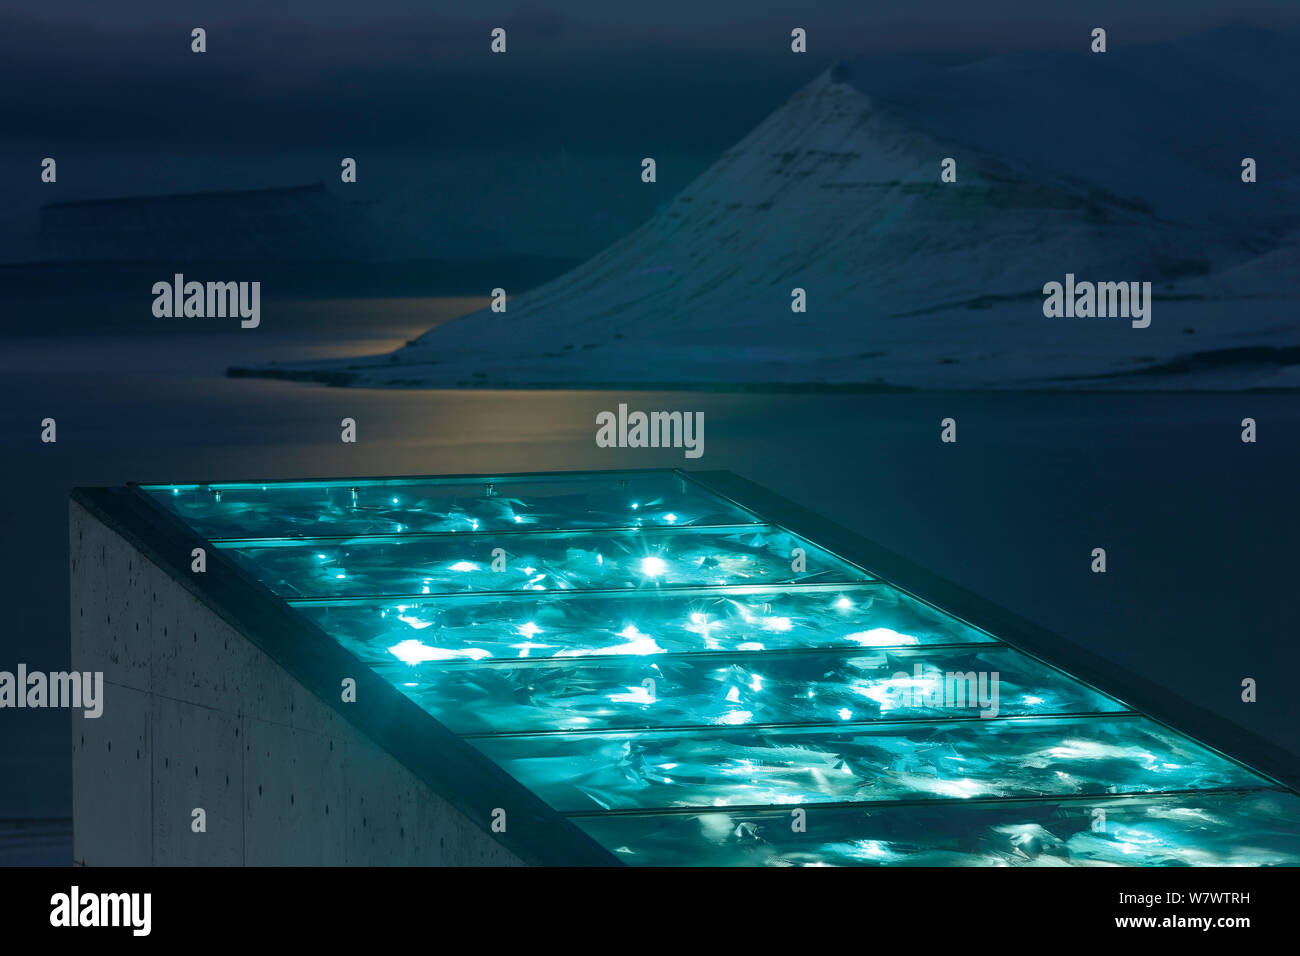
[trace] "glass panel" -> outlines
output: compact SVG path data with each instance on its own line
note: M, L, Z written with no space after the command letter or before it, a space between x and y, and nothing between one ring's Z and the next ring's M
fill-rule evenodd
M441 661L729 651L748 652L805 648L859 648L988 642L993 638L883 584L784 590L740 589L728 592L647 592L630 595L559 593L526 593L504 597L457 596L411 602L299 604L298 610L364 661L377 665L391 664L395 657L411 665ZM419 673L401 680L431 680L430 675Z
M777 865L957 866L1110 865L1135 866L1300 866L1300 798L1288 792L1260 791L1245 793L1215 793L1007 805L973 804L864 808L809 807L803 832L794 832L789 811L679 813L656 815L610 815L576 818L574 822L626 863L637 865L706 866Z
M1097 719L1003 719L921 724L868 725L846 730L743 729L477 738L472 743L561 812L664 807L794 805L835 802L1116 793L1259 786L1263 779L1140 716Z
M342 543L286 539L223 549L281 596L409 595L479 591L657 588L661 586L795 583L813 581L850 582L866 580L867 574L800 538L769 526L757 526L752 530L725 533L700 528L658 529L635 532L538 533L534 535L415 538L361 538ZM797 546L806 552L806 571L792 571L790 554ZM506 553L504 570L493 571L493 551L500 546Z
M143 488L208 539L231 537L343 536L375 534L578 529L622 527L675 527L695 525L760 523L754 515L673 474L630 474L612 476L582 475L527 479L438 480L418 479L191 485L150 485Z
M676 474L665 472L147 486L145 490L384 678L627 862L653 865L1300 864L1300 798L1176 732L1126 710L1122 703L877 580L864 571ZM806 809L807 827L790 828L791 807ZM795 547L806 552L806 566L791 569ZM492 570L495 548L504 549L504 568Z
M982 650L886 651L839 653L812 652L773 655L734 654L498 663L464 667L411 666L397 659L411 648L398 645L378 670L418 704L457 732L473 733L821 722L1042 715L1125 710L1122 705L1006 646L986 646Z

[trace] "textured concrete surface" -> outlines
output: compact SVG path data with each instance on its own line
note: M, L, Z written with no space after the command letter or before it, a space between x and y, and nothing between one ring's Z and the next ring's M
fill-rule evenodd
M70 502L71 637L73 669L104 672L104 714L99 719L72 718L74 861L83 865L519 865L518 858L303 687L184 588L76 502ZM206 832L193 832L194 808L206 812Z

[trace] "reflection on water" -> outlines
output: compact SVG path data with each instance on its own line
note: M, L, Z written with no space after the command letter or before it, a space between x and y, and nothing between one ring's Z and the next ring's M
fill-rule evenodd
M487 306L489 299L476 297L366 299L268 300L263 310L263 323L255 329L240 329L238 319L154 318L149 311L150 301L143 295L137 303L83 299L80 306L50 313L43 302L30 302L26 309L10 306L15 314L40 315L40 320L14 329L22 335L6 342L0 354L0 372L75 372L115 370L149 370L191 377L222 376L229 365L277 361L330 359L388 352L434 327Z

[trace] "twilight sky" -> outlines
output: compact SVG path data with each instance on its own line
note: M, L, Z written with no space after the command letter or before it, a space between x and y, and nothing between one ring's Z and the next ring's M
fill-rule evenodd
M365 157L355 197L402 197L401 210L419 223L499 219L527 252L545 246L575 257L590 254L641 221L833 59L865 55L955 60L1026 48L1085 48L1091 27L1106 25L1112 45L1170 40L1230 22L1289 29L1300 23L1300 4L1286 0L1092 0L1088 3L1033 0L825 0L809 3L768 0L561 1L542 4L495 0L315 0L308 2L145 0L110 5L98 0L50 0L22 5L0 0L0 242L32 233L38 206L44 202L196 190L293 185L335 179L339 155ZM627 190L624 169L652 152L660 160L660 191ZM60 183L32 190L33 155L60 158ZM498 24L509 30L509 54L488 54L489 30ZM797 24L810 32L807 56L789 53L789 30ZM197 24L209 30L208 54L189 52L189 30Z
M267 146L300 146L354 133L410 145L467 147L508 137L551 145L561 136L612 141L672 119L664 130L690 146L727 145L830 59L867 54L947 51L998 52L1029 47L1058 48L1084 44L1091 26L1107 26L1113 44L1163 41L1232 21L1276 28L1300 24L1300 5L1287 0L1092 0L1088 3L1034 0L872 0L823 0L807 4L766 0L658 0L643 3L579 0L534 4L488 0L365 0L177 2L173 0L135 0L127 5L90 0L43 0L24 9L6 0L0 9L0 119L10 141L36 136L138 144L152 138L177 146L242 146L255 136ZM505 58L487 54L488 32L496 24L508 28L511 49ZM188 52L188 31L197 24L209 30L209 52L201 60ZM789 54L789 29L796 24L810 31L807 57Z

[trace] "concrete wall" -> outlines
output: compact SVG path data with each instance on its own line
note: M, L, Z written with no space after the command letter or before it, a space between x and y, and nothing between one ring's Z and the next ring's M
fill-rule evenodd
M70 502L71 647L74 671L104 671L104 709L100 719L72 719L74 860L81 865L314 865L519 865L518 858L344 720L130 544L76 503ZM206 810L206 833L192 832L192 810Z

